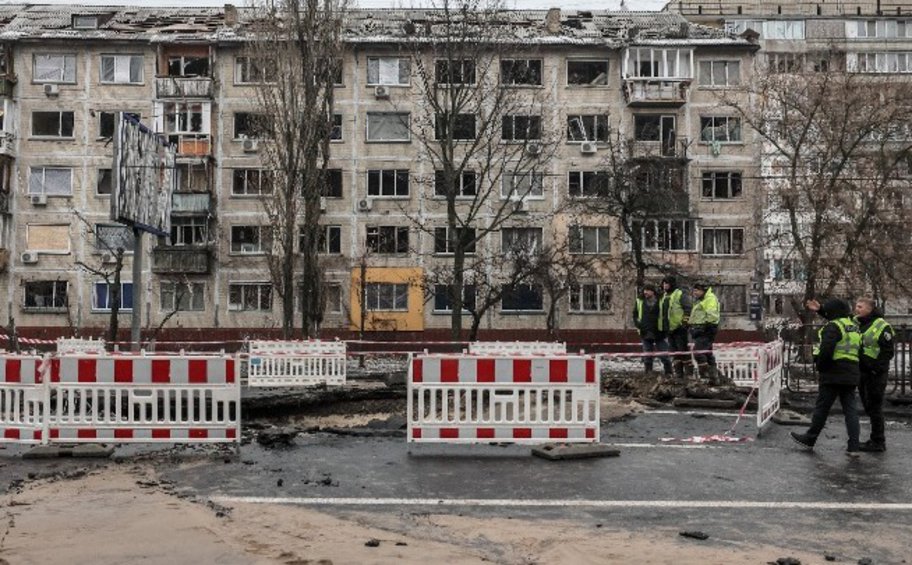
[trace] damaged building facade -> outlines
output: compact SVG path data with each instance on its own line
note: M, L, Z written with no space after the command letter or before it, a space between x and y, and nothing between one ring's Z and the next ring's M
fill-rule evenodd
M217 328L242 332L279 327L280 305L264 265L270 230L260 200L268 184L259 141L248 133L256 80L242 40L247 10L10 5L0 7L0 96L3 113L0 146L0 284L6 297L0 305L0 324L14 323L23 331L106 327L111 305L110 286L94 272L111 268L110 247L123 246L127 251L121 300L125 321L134 300L143 300L143 328L199 328ZM715 281L728 329L755 329L749 306L760 301L762 251L754 244L762 196L754 181L760 161L751 132L719 100L719 92L736 93L752 74L758 46L742 37L668 12L504 11L502 22L525 40L522 51L500 50L501 63L532 69L530 83L502 87L535 89L551 101L537 119L556 141L554 153L535 167L539 185L527 193L523 215L483 241L475 252L499 256L526 234L544 244L567 240L568 229L580 230L579 246L567 252L601 255L608 271L620 264L628 245L612 217L590 218L585 226L567 215L567 202L582 197L605 157L605 132L619 132L639 158L669 162L677 173L673 210L643 222L644 248L657 279L663 271ZM331 146L332 187L321 201L324 238L321 258L327 291L324 329L342 332L358 328L360 262L370 285L368 330L445 331L451 322L446 303L422 283L425 273L448 254L431 229L446 222L431 185L415 179L434 177L411 130L385 121L390 114L408 115L416 104L413 68L400 42L409 26L428 17L428 11L356 10L347 15L341 80L335 90L337 122ZM171 236L147 240L145 288L132 288L130 232L109 220L113 127L117 112L132 112L176 145L179 184L173 197ZM575 281L558 306L560 331L594 332L629 327L634 282L593 271L589 279ZM543 329L548 294L531 284L526 292L510 294L487 312L481 330Z

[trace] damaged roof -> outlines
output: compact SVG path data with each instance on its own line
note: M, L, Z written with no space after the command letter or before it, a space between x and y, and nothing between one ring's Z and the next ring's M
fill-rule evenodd
M182 8L16 4L0 6L0 40L113 40L159 42L191 41L208 43L241 42L251 38L257 15L253 8ZM505 10L496 12L494 35L498 43L601 46L620 47L627 45L675 44L749 46L746 40L718 29L689 22L679 14L667 12L553 10ZM344 39L350 43L395 43L419 41L432 42L441 35L442 12L434 9L352 9L345 16ZM97 16L97 27L74 29L73 22L76 16Z

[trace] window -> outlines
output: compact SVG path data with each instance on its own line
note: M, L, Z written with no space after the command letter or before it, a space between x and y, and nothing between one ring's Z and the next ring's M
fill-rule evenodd
M409 251L409 228L401 226L367 226L366 231L366 246L368 250L373 253L385 254L406 253Z
M675 139L676 117L672 115L644 114L634 114L634 136L636 141L662 142L666 146L670 146L673 150Z
M610 129L607 115L568 115L567 120L567 138L568 142L580 142L589 141L608 142Z
M610 233L608 227L578 226L571 226L569 229L569 251L573 254L603 254L610 251Z
M391 86L407 86L410 82L410 60L407 58L389 57L367 57L367 82L368 86L384 85Z
M338 225L321 226L318 244L318 253L325 254L341 254L341 236L342 228ZM299 234L299 250L304 249L304 228L301 228Z
M408 285L403 283L367 283L365 286L365 306L368 311L408 311Z
M168 57L168 76L175 77L208 77L210 72L210 63L208 57L195 55L173 55Z
M203 110L205 106L201 103L170 103L165 105L164 110L164 116L166 133L173 134L198 133L209 133L208 128L209 124L208 119L204 121ZM207 103L205 107L208 111L209 106Z
M578 285L571 285L569 293L569 312L574 313L597 312L604 312L610 310L612 295L611 286L602 284L580 284Z
M538 59L502 59L500 64L501 76L501 84L508 85L527 85L538 86L542 85L542 60Z
M850 21L846 23L849 26L855 26L856 30L855 36L859 38L903 38L912 37L912 21L902 20L863 20L854 22ZM849 33L850 38L853 35Z
M170 244L174 246L201 246L208 244L208 219L204 216L173 216L171 220Z
M254 84L271 83L276 82L277 76L277 68L275 59L267 58L260 58L245 56L240 56L235 58L235 84Z
M143 72L144 60L142 55L101 55L100 79L102 83L125 84L141 84L143 81Z
M704 228L702 231L702 251L703 255L741 255L744 251L744 228Z
M63 167L52 167L30 167L28 195L44 194L48 196L72 196L73 192L72 185L72 169Z
M368 185L367 196L405 197L409 195L409 171L406 169L385 169L383 170L368 170Z
M735 171L706 171L702 173L702 195L704 199L730 199L742 197L742 173Z
M107 168L97 170L96 193L98 196L104 195L110 195L112 191L112 170Z
M95 239L95 249L99 252L113 252L118 249L122 249L126 252L132 252L134 249L135 239L132 231L129 227L121 225L99 224L94 225Z
M434 253L439 254L450 254L455 253L455 242L451 240L449 227L436 227L434 230ZM464 244L464 249L466 253L475 253L476 248L475 241L476 233L474 228L457 228L455 238L459 238Z
M567 84L571 86L604 86L608 84L609 61L605 60L567 60Z
M367 141L382 141L387 142L406 141L410 141L410 113L380 112L367 112Z
M332 127L330 133L330 141L343 141L343 118L342 114L333 114Z
M161 307L161 311L166 312L189 311L201 311L205 310L204 293L204 283L200 282L191 282L187 283L166 281L161 283L160 287Z
M437 83L443 85L475 85L475 61L467 59L465 60L437 60L435 63L435 75Z
M504 255L511 256L535 253L540 249L542 244L543 233L541 228L505 228L501 229L502 249Z
M639 47L627 49L625 76L632 78L674 79L691 78L691 68L693 53L691 49L660 48Z
M727 21L725 24L725 32L736 34L741 34L749 29L763 36L763 20L737 20L735 21Z
M502 139L506 141L541 140L541 116L508 115L502 117Z
M806 68L805 57L805 53L800 53L779 52L777 53L767 53L767 67L770 73L779 74L790 74L803 72Z
M713 287L714 292L717 296L722 313L747 313L746 285L718 285Z
M503 173L501 189L501 197L513 199L540 198L543 197L543 174L534 172L529 172L522 174Z
M74 15L72 18L72 28L84 30L91 29L97 29L99 24L98 17L93 15Z
M259 196L269 194L273 192L272 176L270 172L264 169L236 169L233 171L232 196Z
M228 311L272 311L272 285L269 283L229 283Z
M263 254L272 247L271 230L268 226L231 226L231 252L239 254Z
M699 64L699 84L705 86L720 87L740 85L740 61L701 61Z
M342 299L342 285L338 283L326 283L323 287L324 313L331 314L339 314L343 312Z
M501 298L501 310L505 312L512 311L539 311L543 310L543 291L540 285L519 284L515 285L504 285Z
M255 138L262 138L264 133L266 133L266 122L265 115L245 112L236 112L234 115L234 139Z
M476 139L476 116L473 114L457 114L453 116L448 116L441 114L437 114L435 121L435 135L437 140L453 140L457 141L472 140Z
M762 37L766 39L783 40L799 40L805 38L805 22L802 20L768 20L763 23Z
M72 138L74 134L74 112L70 111L36 111L32 113L32 135L46 137L59 137Z
M324 182L321 188L321 196L329 198L343 198L343 178L342 169L326 169L324 177Z
M103 138L112 138L115 133L115 123L119 116L119 112L100 112L99 117L99 130L98 137ZM140 121L140 113L126 112L126 114L133 117L136 121Z
M477 175L474 171L463 171L460 173L456 173L452 188L457 198L462 197L474 197L477 193L476 189ZM444 171L437 170L435 173L435 196L440 197L445 197L448 193L448 188L445 176Z
M772 259L770 265L770 278L775 281L806 281L806 270L804 262L796 259Z
M876 73L907 73L912 72L912 52L897 52L877 53L869 52L869 53L847 54L847 60L849 70L861 73L875 74Z
M107 282L95 282L94 287L92 309L96 311L110 311L112 308L114 297L112 296L111 287ZM119 310L124 311L128 311L132 310L133 300L133 283L129 282L120 282Z
M638 223L641 230L643 251L696 251L694 220L647 220Z
M741 142L741 123L740 118L734 117L701 117L701 142Z
M449 289L448 285L438 284L434 286L434 312L452 312L453 308L451 303ZM475 309L476 291L475 285L464 285L462 295L462 312L470 312Z
M32 281L24 283L24 309L65 309L68 305L68 283L65 281Z
M33 58L33 82L38 83L76 83L76 54L35 54Z
M71 244L70 228L69 224L26 224L26 250L49 254L70 254Z
M605 195L610 187L610 181L611 177L608 173L592 171L570 171L568 174L568 192L571 197L595 197Z

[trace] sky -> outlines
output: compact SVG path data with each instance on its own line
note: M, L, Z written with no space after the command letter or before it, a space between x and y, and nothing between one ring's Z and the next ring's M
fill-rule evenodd
M167 6L171 7L186 6L200 7L207 6L219 7L227 3L243 6L247 0L84 0L0 0L0 4L20 4L24 3L41 4L94 5L108 5ZM557 6L568 9L593 9L600 10L617 8L621 0L504 0L507 7L521 9L544 9ZM402 7L409 7L427 5L429 0L355 0L360 8ZM657 10L662 8L668 0L627 0L628 9L635 10Z

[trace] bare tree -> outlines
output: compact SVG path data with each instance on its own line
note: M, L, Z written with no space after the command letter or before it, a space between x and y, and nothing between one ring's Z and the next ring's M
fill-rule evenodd
M271 246L267 251L270 274L276 292L282 302L282 325L284 338L290 338L294 329L295 279L296 266L300 263L301 298L303 334L309 337L316 336L323 316L321 290L322 280L318 254L320 239L320 199L325 190L330 152L330 139L333 128L334 86L341 71L342 44L341 34L345 0L261 0L250 28L251 38L248 50L247 71L258 85L256 89L257 118L254 129L264 141L261 151L264 162L274 175L273 191L262 201L271 225Z
M439 267L434 278L446 281L451 314L451 332L454 339L460 339L463 326L463 300L468 277L481 277L474 263L488 259L472 257L475 248L523 209L522 203L528 196L542 193L542 169L556 149L560 133L546 126L547 89L523 89L510 86L529 84L547 86L540 63L529 46L516 38L513 27L504 24L503 4L498 0L438 0L431 10L412 12L404 27L406 46L414 66L415 92L410 128L422 155L435 172L420 179L428 194L438 197L445 216L443 225L433 226L420 217L412 217L413 223L435 238L436 253L445 252L448 276L442 276ZM479 321L473 312L473 334Z
M93 224L80 213L74 210L74 214L84 227L86 240L91 241L97 250L102 252L96 265L80 260L75 261L76 266L103 280L107 288L107 300L110 311L108 329L108 340L111 347L118 341L119 325L119 316L122 299L121 276L124 265L124 255L127 247L131 245L134 239L130 230L119 225ZM112 229L111 237L107 237L99 231L108 227ZM105 254L109 257L109 261L105 261ZM136 301L136 292L133 297Z

